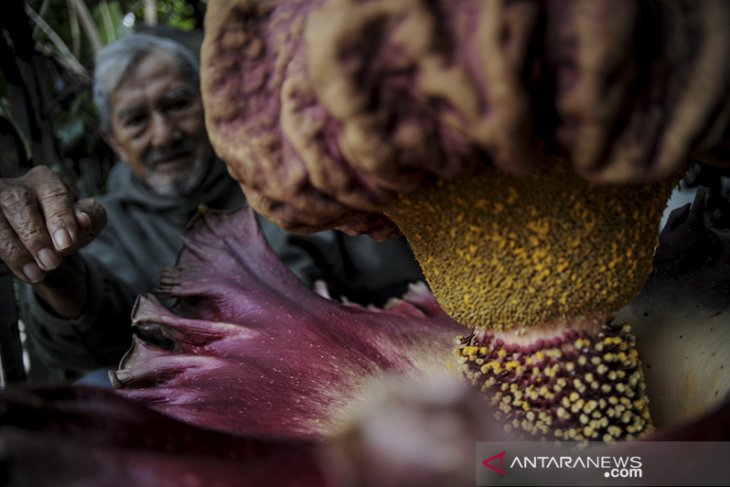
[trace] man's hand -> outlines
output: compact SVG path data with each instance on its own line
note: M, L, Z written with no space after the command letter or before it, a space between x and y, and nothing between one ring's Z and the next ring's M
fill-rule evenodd
M53 300L54 288L63 289L61 274L85 272L85 267L77 260L71 265L66 265L67 257L94 239L107 221L103 207L93 199L78 200L78 196L62 182L59 176L45 166L37 166L21 177L14 179L0 179L0 262L0 274L9 271L22 280L35 285L36 292L54 307ZM42 284L52 274L56 274L46 285ZM80 277L76 276L71 282L78 282ZM72 306L74 312L78 306Z

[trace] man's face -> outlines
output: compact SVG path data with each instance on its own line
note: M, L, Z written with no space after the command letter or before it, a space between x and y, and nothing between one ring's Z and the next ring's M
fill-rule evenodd
M164 51L153 51L141 61L110 96L112 132L107 139L123 161L128 164L135 175L160 195L175 196L189 193L197 186L204 176L214 154L206 133L201 99L192 81L180 78L175 57Z

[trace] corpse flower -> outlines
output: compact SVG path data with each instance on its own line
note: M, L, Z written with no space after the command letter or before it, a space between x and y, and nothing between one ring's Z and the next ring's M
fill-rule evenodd
M252 212L248 209L230 214L205 214L188 230L177 266L162 274L162 295L177 299L177 304L169 310L151 296L140 297L132 317L136 327L172 341L172 349L164 350L138 338L112 378L123 396L136 399L180 420L225 432L297 439L327 439L353 425L352 416L369 393L371 382L396 374L433 381L457 375L459 363L452 350L457 336L465 329L448 317L424 286L415 286L401 299L392 300L385 309L335 302L306 289L282 264L265 243ZM730 238L707 227L703 217L702 192L692 208L685 207L675 212L666 227L655 260L656 269L640 294L605 326L618 328L626 321L634 323L646 369L610 368L614 373L631 371L648 376L651 402L644 404L647 412L650 406L665 433L685 423L696 421L720 405L730 390L728 335L724 314L728 307ZM589 397L611 403L619 391L594 388ZM577 370L592 365L580 362L580 356L590 357L592 351L578 350L573 361ZM606 343L604 353L612 353L612 342L621 344L617 337ZM694 348L681 359L677 354L690 343ZM511 376L503 373L497 385L499 391ZM493 418L492 409L484 404L484 417ZM554 367L559 371L567 366L556 361ZM466 349L459 346L457 355L463 358ZM508 415L501 402L494 405ZM513 433L519 438L519 424ZM669 375L667 363L674 367Z
M188 232L178 267L164 275L164 288L180 300L170 311L150 297L141 298L135 313L136 325L171 340L175 347L166 351L138 339L116 374L121 394L82 387L9 392L0 398L0 443L9 485L304 485L473 485L473 442L506 437L487 402L440 380L449 366L455 335L464 329L450 320L423 289L416 289L384 310L334 302L305 289L278 261L262 239L251 211L201 217ZM693 208L681 208L670 220L655 259L656 270L639 296L620 312L619 322L628 319L634 322L647 376L652 411L658 430L646 439L683 440L722 440L730 437L730 405L728 391L728 329L722 316L729 311L728 239L706 227L699 199ZM386 392L366 385L394 373L407 374L407 381ZM419 376L429 388L419 389Z
M653 430L643 370L630 323L614 323L611 316L634 298L650 274L661 212L688 155L722 163L727 142L730 63L723 53L730 44L726 27L730 10L724 3L693 2L681 7L663 4L575 1L561 2L326 0L315 2L212 2L203 49L203 93L210 138L255 208L287 228L302 231L336 228L383 237L401 231L411 244L438 302L451 317L468 328L459 348L464 374L490 397L508 427L542 437L612 441L639 436Z
M210 2L203 62L204 95L211 138L255 207L285 225L303 231L334 227L386 237L402 230L412 243L443 309L462 324L457 326L420 291L383 311L333 303L302 290L277 267L248 262L236 248L247 248L263 262L272 263L246 217L237 223L244 241L226 240L229 221L207 219L211 240L193 230L179 269L164 276L163 287L180 302L169 312L152 298L140 300L135 320L142 330L171 340L170 351L139 341L114 376L123 393L176 417L227 433L266 436L241 445L258 445L276 459L275 450L290 451L281 437L306 452L298 466L317 483L321 472L310 465L306 441L323 441L343 453L350 478L365 486L405 478L383 472L415 470L412 455L401 456L373 431L395 431L433 403L406 398L405 413L383 421L377 407L365 416L356 414L367 379L395 372L428 377L447 374L452 332L462 334L457 351L463 371L495 405L501 428L481 429L477 424L494 420L496 411L484 404L483 415L467 415L466 443L500 433L612 441L632 437L672 439L728 439L727 326L721 326L727 307L727 240L702 222L700 206L676 214L655 257L657 268L637 299L632 299L650 273L660 209L688 153L720 163L727 145L727 5L711 2L682 4L591 2L354 1ZM80 424L70 415L52 416L66 404L44 394L17 402L39 406L52 421L24 423L19 416L5 416L8 423L42 435L55 431L62 447L71 432L94 435L103 401L82 411ZM144 445L123 443L123 434L100 445L123 444L109 455L176 453L155 442L155 430L144 433L144 418L176 429L176 423L141 413ZM124 460L94 456L90 465L114 464L127 473ZM598 186L584 179L642 183L626 187ZM219 266L214 273L199 267L206 262ZM289 464L286 454L276 473Z

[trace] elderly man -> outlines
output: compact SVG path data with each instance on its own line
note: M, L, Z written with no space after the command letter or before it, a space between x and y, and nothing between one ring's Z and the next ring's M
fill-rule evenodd
M80 371L114 365L131 344L130 313L136 295L155 288L161 267L173 264L181 243L179 235L199 207L230 209L240 206L244 200L237 183L229 178L223 162L216 158L207 137L199 90L197 62L187 50L172 41L144 35L131 35L99 52L95 74L94 99L100 112L102 134L121 159L110 175L107 194L96 200L80 200L48 168L38 167L16 180L0 180L0 258L11 271L26 284L21 294L21 309L37 361L57 371ZM293 237L261 218L260 222L271 246L306 284L322 278L333 284L360 281L360 286L341 291L367 302L401 291L405 282L420 278L420 272L408 248L400 241L378 244L362 238L354 239L330 232L308 237Z

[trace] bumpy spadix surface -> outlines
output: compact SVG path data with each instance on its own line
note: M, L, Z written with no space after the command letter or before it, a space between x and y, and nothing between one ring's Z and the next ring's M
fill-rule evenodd
M629 438L652 429L642 371L630 327L616 328L599 323L634 298L652 271L652 256L657 243L658 223L674 180L634 186L609 186L592 184L575 175L565 161L556 161L523 178L511 176L496 168L468 178L464 177L405 195L388 213L406 235L440 304L458 322L479 329L463 340L458 351L467 377L491 397L509 426L534 434L558 438L611 440Z
M498 417L504 421L507 428L557 439L615 441L651 431L652 427L642 370L631 329L628 324L621 326L606 324L596 333L589 333L583 330L569 330L548 340L540 340L528 346L509 344L488 332L476 331L462 339L458 353L464 365L465 375L491 397L492 402L499 410Z
M318 437L333 431L350 403L355 400L366 382L387 373L427 374L431 371L447 374L453 361L450 350L460 327L446 315L423 285L413 287L403 300L396 300L386 309L372 309L330 301L305 288L268 247L259 230L252 211L247 209L231 214L205 214L187 232L177 266L162 275L162 291L180 302L171 312L154 297L140 297L133 314L134 326L158 333L175 343L173 351L164 350L138 339L113 376L123 395L149 403L156 409L192 423L229 432L291 437Z
M657 243L658 223L673 184L671 180L635 186L609 186L592 184L575 175L565 163L555 162L526 177L511 176L496 168L420 190L404 197L387 211L408 239L438 301L455 320L467 326L499 330L530 327L560 318L599 313L608 314L625 305L637 294L652 270L652 256Z

